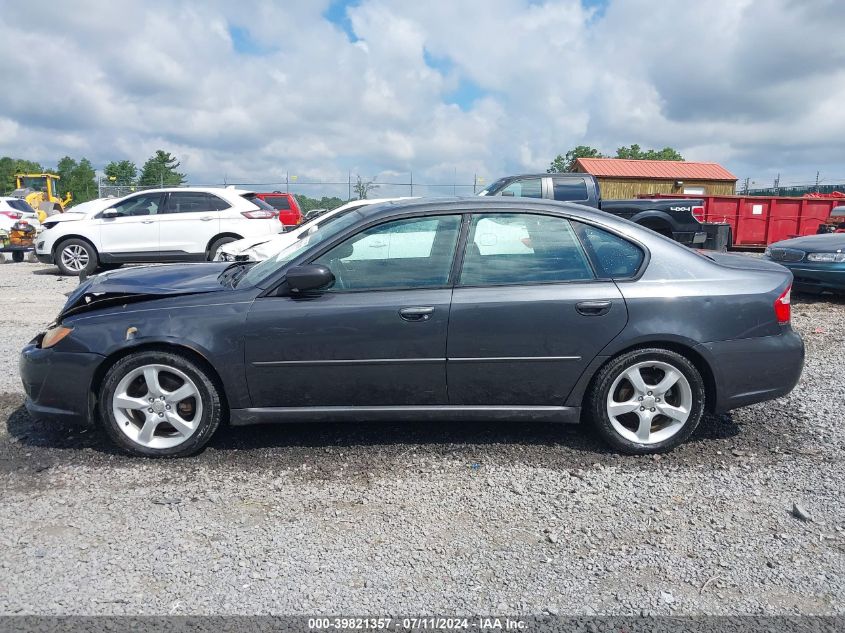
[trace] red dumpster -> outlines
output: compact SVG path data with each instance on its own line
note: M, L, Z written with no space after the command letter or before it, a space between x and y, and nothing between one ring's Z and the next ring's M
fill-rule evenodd
M732 196L714 196L663 194L640 195L641 198L674 198L683 197L703 199L705 207L705 222L727 223L731 225L733 246L739 248L763 248L769 244L792 237L815 234L819 226L827 220L833 208L837 206L845 206L842 198L826 197L804 197Z

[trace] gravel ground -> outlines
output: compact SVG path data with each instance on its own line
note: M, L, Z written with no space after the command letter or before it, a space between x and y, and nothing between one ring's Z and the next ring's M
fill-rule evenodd
M845 398L845 300L795 297L794 322L807 344L807 363L801 383L789 397L705 420L690 443L661 458L617 457L582 428L524 424L300 425L223 430L201 456L177 461L143 461L117 454L97 431L34 423L25 412L15 365L20 346L53 317L76 280L57 277L54 269L34 264L0 265L0 363L0 488L0 613L105 614L521 613L602 614L842 614L845 610L845 426L841 409ZM796 502L811 516L806 522L791 514Z

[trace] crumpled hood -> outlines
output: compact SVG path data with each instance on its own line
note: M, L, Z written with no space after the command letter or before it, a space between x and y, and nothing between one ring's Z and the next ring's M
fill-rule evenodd
M260 236L261 237L246 238L227 244L222 248L223 252L233 255L247 255L252 260L261 261L275 255L292 243L297 240L297 236L294 232L290 232Z
M771 245L772 247L781 248L792 248L802 250L809 252L835 252L845 250L845 233L831 233L827 234L811 235L784 240Z
M47 217L46 222L60 222L75 221L85 219L88 215L84 213L70 211L62 213L58 213Z
M229 287L222 285L218 279L221 272L231 265L224 262L145 266L107 272L92 277L83 282L68 295L68 299L59 316L60 317L91 309L170 296L225 291Z

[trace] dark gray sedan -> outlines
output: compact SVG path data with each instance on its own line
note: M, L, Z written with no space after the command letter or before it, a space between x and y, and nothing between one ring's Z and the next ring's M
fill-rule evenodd
M321 227L263 263L156 266L108 272L86 280L72 293L54 325L24 348L19 366L33 416L98 422L118 445L139 456L188 455L203 448L220 424L242 425L267 422L349 420L539 420L590 423L613 448L633 454L669 450L690 436L705 411L720 412L781 396L793 389L801 374L805 348L790 326L790 272L777 264L740 256L700 254L635 224L581 206L516 198L476 198L451 200L422 200L365 207Z

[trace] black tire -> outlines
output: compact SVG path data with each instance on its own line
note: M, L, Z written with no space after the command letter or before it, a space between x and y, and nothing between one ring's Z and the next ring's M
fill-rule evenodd
M95 248L88 242L84 240L76 238L71 238L61 242L55 247L54 254L54 261L62 274L72 276L78 276L83 274L87 276L93 274L99 265L98 256ZM84 264L77 268L69 265L63 257L65 253L70 254L71 252L81 254L84 250L85 258Z
M702 418L705 407L705 384L697 368L685 357L673 351L657 348L635 350L621 355L608 362L598 373L592 382L587 401L587 410L596 431L608 444L618 451L628 454L649 454L669 451L685 441L692 434ZM608 397L611 388L619 377L638 363L651 362L663 363L670 366L682 375L688 383L691 402L687 419L674 434L664 440L651 443L640 443L622 435L612 423L608 410ZM655 418L657 426L670 420L658 414ZM676 397L671 391L665 397L667 405L670 398ZM624 388L624 382L617 385L617 389ZM640 416L636 411L627 415ZM631 395L632 402L637 396ZM647 386L655 383L647 382Z
M224 413L219 390L206 369L179 353L152 350L133 353L120 360L108 370L101 386L99 396L99 421L112 441L123 450L134 455L149 457L185 457L199 452L211 438L221 423ZM198 391L202 409L194 422L196 426L192 434L180 444L166 448L149 447L134 441L123 431L113 409L112 404L115 392L122 379L132 372L148 365L157 365L172 368L184 374L192 380ZM167 434L167 424L162 433ZM127 421L123 420L123 425L128 427ZM138 412L142 417L147 414Z
M219 249L226 244L236 241L238 238L229 236L219 238L212 243L207 251L206 256L207 261L213 261Z
M21 263L24 261L25 253L22 251L13 251L12 254L12 261L15 263Z

